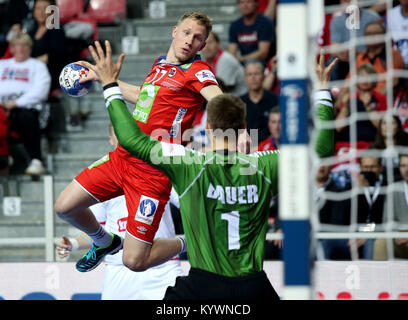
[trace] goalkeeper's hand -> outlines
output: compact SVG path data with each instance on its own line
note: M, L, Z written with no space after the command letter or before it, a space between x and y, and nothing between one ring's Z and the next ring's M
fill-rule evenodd
M323 49L320 54L319 63L320 64L317 64L315 68L318 79L320 81L320 85L319 89L322 90L328 89L328 84L330 81L330 75L332 70L338 61L340 59L336 58L326 67L325 64L324 54Z

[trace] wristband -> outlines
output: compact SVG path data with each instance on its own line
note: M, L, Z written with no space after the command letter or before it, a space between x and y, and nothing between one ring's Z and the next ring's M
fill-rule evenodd
M73 238L71 238L69 239L72 245L72 247L71 251L75 251L78 250L79 246L79 244L77 240Z
M118 83L117 82L113 82L108 84L104 86L103 85L103 90L109 89L109 88L113 87L117 87L118 85Z
M180 241L182 248L179 253L179 254L187 252L186 241L185 236L183 235L179 235L175 237Z

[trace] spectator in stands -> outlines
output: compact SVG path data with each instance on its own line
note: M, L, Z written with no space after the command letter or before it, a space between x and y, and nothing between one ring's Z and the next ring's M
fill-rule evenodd
M323 195L327 192L336 193L349 191L351 188L351 181L350 176L345 177L330 171L331 169L329 165L321 165L318 169L316 176L316 184L315 197L314 199L317 204L319 215L319 221L321 225L320 231L333 231L334 226L339 228L350 225L350 220L351 202L350 198L342 200L338 200L326 199ZM351 260L351 255L348 245L348 239L321 239L320 243L322 246L325 259L334 260Z
M216 33L212 31L207 38L206 45L202 51L206 60L211 66L215 75L216 75L217 80L221 80L224 86L224 91L238 96L245 94L248 91L245 82L245 74L243 66L228 52L223 50L219 37Z
M383 223L384 204L386 199L385 195L380 193L380 188L386 186L386 178L382 175L383 167L381 157L367 156L363 156L359 159L360 169L360 173L357 178L357 185L361 192L357 197L357 222L360 226L360 231L375 231L376 225ZM356 239L357 246L362 249L361 255L363 259L373 260L373 255L374 239Z
M279 148L279 144L281 125L281 114L278 106L274 106L270 111L269 114L268 123L268 127L270 134L270 136L266 139L262 141L258 144L258 151L275 150Z
M391 32L392 39L396 47L400 52L404 60L405 65L405 69L408 69L408 36L407 32L408 28L408 0L399 0L400 4L397 6L391 9L388 22L388 27Z
M275 94L279 94L280 92L280 83L279 79L277 75L277 57L275 54L269 61L266 67L265 76L263 83L264 88L267 90L274 92Z
M9 47L9 43L13 36L13 29L17 28L21 30L23 20L27 15L29 11L26 1L22 0L7 0L3 1L0 1L0 58L5 54ZM8 58L11 56L7 56L4 58Z
M408 154L400 154L399 159L399 169L402 180L396 183L396 191L393 192L393 209L395 225L395 229L398 231L408 231ZM408 259L408 238L401 238L399 239L394 239L393 242L394 257L397 258ZM387 251L387 241L384 239L377 239L375 243L374 260L388 260Z
M33 43L29 35L25 33L21 33L14 37L11 42L11 49L13 54L13 58L0 60L0 105L4 110L8 116L11 131L17 132L32 160L26 170L26 174L37 175L43 174L45 170L42 163L41 148L41 134L38 117L38 107L47 100L50 88L51 78L46 66L43 62L30 58L31 50Z
M377 41L379 42L367 44L367 49L361 52L357 55L356 62L356 66L357 70L362 64L371 63L374 67L378 75L384 74L387 72L386 49L385 42L381 41ZM386 31L385 27L383 23L378 21L374 21L367 24L365 28L365 36L385 35ZM404 69L404 62L400 52L396 49L392 48L392 52L393 66L394 69ZM384 80L379 80L375 89L376 91L386 95L386 84ZM399 78L395 77L393 80L393 86L398 85Z
M241 99L246 103L247 109L247 114L246 119L247 129L250 134L252 139L252 143L255 143L254 138L250 131L252 129L258 129L258 141L264 141L270 134L268 128L268 118L270 109L278 104L278 97L273 93L263 88L264 72L264 65L258 60L249 60L245 67L245 78L248 89L248 93L242 96Z
M395 146L408 146L408 134L403 130L401 122L398 116L394 115L392 117L392 138L390 142ZM387 139L387 122L385 117L380 119L377 134L373 144L373 147L377 149L384 149L392 145L388 143L390 139Z
M9 165L10 167L9 158L9 151L7 137L9 126L8 116L2 108L0 108L0 175L4 175L9 173ZM1 101L0 104L1 106Z
M376 83L371 80L366 80L368 81L358 83L357 88L356 102L357 104L357 112L367 112L370 117L370 120L361 120L357 121L357 141L364 141L365 146L367 147L374 141L378 126L378 121L374 116L376 112L382 112L386 110L386 100L385 96L375 91ZM343 88L340 92L335 104L335 108L338 113L335 120L340 120L345 119L351 115L350 105L351 105L349 88ZM349 125L346 126L338 126L336 129L336 144L339 142L350 142ZM364 64L359 67L357 73L359 81L362 80L364 76L374 75L377 73L371 64Z
M244 63L250 59L260 59L265 65L268 61L275 53L276 48L275 31L274 23L270 18L265 16L257 11L258 4L258 0L237 0L242 17L232 22L229 31L229 40L228 51L242 63Z
M357 221L351 219L351 198L347 198L343 200L335 200L327 199L323 196L325 192L346 192L351 190L351 180L346 177L330 171L329 166L321 166L318 171L316 178L317 191L315 199L319 210L319 218L321 225L320 231L333 231L336 225L340 232L342 226L346 227L353 223L358 223L361 227L360 231L375 231L375 224L382 223L383 212L384 208L385 196L379 193L380 187L385 185L385 180L381 174L382 169L381 158L371 157L363 157L359 159L361 171L357 180L357 186L362 189L362 193L357 196ZM374 239L322 239L321 242L325 259L336 260L349 260L352 258L353 242L355 242L358 258L373 260L373 253Z
M391 117L392 123L391 131L392 137L391 139L387 139L388 134L387 127L387 122L385 117L380 119L376 137L372 146L373 148L382 150L392 146L408 146L408 133L405 132L402 127L401 122L398 116L395 115ZM393 155L394 176L393 180L396 181L400 180L401 178L398 166L399 161L398 157L398 153L397 153ZM386 166L388 161L384 158L382 163ZM386 177L387 171L385 167L383 173ZM389 152L394 152L390 150ZM391 179L386 179L389 181Z
M349 16L353 13L345 11L339 15L332 18L330 22L330 39L331 45L336 46L350 41L351 34L352 30L348 22ZM331 75L333 80L337 80L344 79L347 75L349 71L349 49L344 49L332 54L334 57L338 57L339 61L336 66ZM362 8L359 8L359 27L355 29L356 37L360 37L364 36L364 31L367 24L374 21L380 20L380 16L376 12ZM365 50L366 48L365 44L356 45L356 51L359 52ZM350 4L351 0L345 0L341 1L344 8ZM329 59L328 63L330 63Z
M71 54L70 50L66 44L67 43L64 31L62 28L54 28L51 26L47 26L47 20L51 13L46 13L46 8L51 5L56 5L55 1L51 0L36 0L33 13L34 21L33 27L31 30L27 30L34 42L32 52L32 57L44 62L47 66L52 79L51 86L51 92L55 89L59 89L59 75L62 69L67 63L71 62Z
M397 115L398 115L399 118L402 124L403 129L407 132L408 132L408 88L407 83L408 83L407 79L404 79L400 78L398 83L394 88L394 92L393 113Z
M277 11L278 0L258 0L258 12L261 13L270 18L275 22L276 21L276 17Z

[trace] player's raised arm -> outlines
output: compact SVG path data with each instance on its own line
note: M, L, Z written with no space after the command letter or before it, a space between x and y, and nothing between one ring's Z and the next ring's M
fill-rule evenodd
M117 80L119 86L121 90L123 96L125 100L132 103L136 103L140 92L140 86L136 86L119 80ZM76 63L83 66L88 68L90 70L86 77L79 80L80 84L88 81L102 81L98 74L95 70L89 68L89 64L85 61L77 61ZM120 71L122 63L124 58L124 54L120 54L117 64L118 70ZM94 49L93 46L89 46L90 53ZM99 46L99 43L97 40L95 46L97 42Z
M153 141L149 136L142 132L130 114L124 101L122 93L117 80L124 58L124 54L120 55L116 64L112 59L112 51L109 41L105 41L106 51L106 55L99 42L95 41L95 47L91 46L89 48L91 54L95 62L95 66L87 62L83 62L83 65L93 72L102 84L104 91L105 104L108 109L114 130L120 145L125 149L142 160L149 162L150 151L158 141Z
M330 93L328 84L330 80L330 73L333 68L339 59L335 58L329 66L325 67L324 62L324 56L323 51L320 55L319 63L316 67L316 72L319 82L319 87L317 92L315 92L315 102L318 106L317 114L319 118L322 122L334 120L334 115L332 99ZM320 129L318 135L315 148L317 153L320 157L327 157L333 155L334 149L334 129Z

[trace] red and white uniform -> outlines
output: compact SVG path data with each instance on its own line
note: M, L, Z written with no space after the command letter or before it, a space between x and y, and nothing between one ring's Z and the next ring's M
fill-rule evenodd
M110 153L80 173L75 179L84 189L98 201L103 202L124 193L129 214L127 229L128 233L140 241L151 243L157 230L165 205L168 201L171 189L171 185L167 177L157 169L131 155L119 145L115 151ZM183 132L191 127L195 114L205 100L200 92L206 85L217 85L215 77L207 63L196 58L181 65L174 65L165 63L165 55L156 60L141 87L139 97L133 112L133 117L140 127L142 131L160 140L175 143L180 143Z
M278 149L277 143L276 142L274 138L270 136L266 139L262 141L258 144L258 151L276 150Z
M123 249L116 254L105 256L106 268L102 292L102 300L158 300L162 299L168 286L173 286L175 282L176 277L184 275L180 263L179 256L160 265L149 269L143 272L134 272L123 265L122 261ZM128 216L127 211L125 197L119 196L103 203L96 204L90 208L98 221L109 232L115 233L123 238L125 235ZM170 209L170 200L166 206L157 232L155 238L175 238L175 231Z

